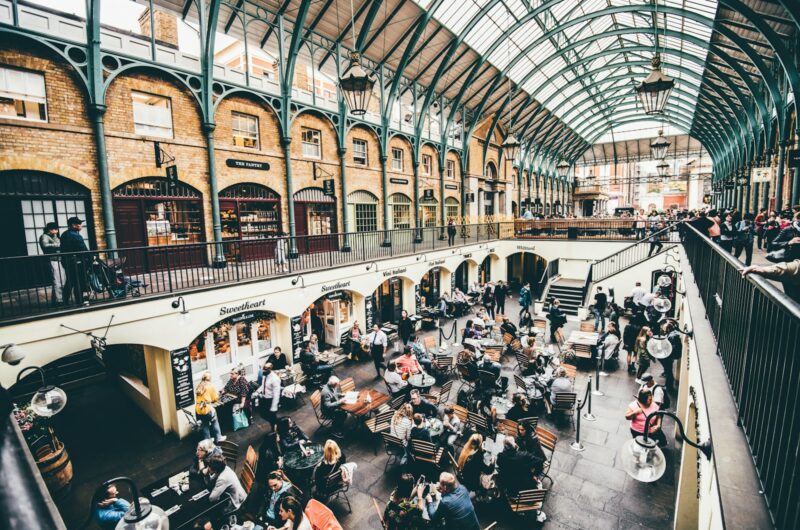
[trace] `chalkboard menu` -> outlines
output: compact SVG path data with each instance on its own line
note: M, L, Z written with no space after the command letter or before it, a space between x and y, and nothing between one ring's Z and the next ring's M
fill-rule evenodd
M294 362L299 361L300 351L303 341L303 336L302 317L298 316L290 319L291 331L292 351Z
M370 330L375 323L375 299L374 295L370 295L365 297L365 320L366 330Z
M456 287L456 274L452 272L450 277L451 279L451 290L450 288L451 297L454 292Z
M183 348L170 351L174 392L176 404L176 411L194 404L194 396L190 357L188 348Z
M421 297L420 286L419 284L415 284L415 313L420 313L421 309Z

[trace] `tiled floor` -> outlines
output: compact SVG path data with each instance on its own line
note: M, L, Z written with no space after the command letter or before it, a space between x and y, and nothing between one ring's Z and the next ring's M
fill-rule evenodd
M678 451L667 449L668 468L664 478L653 484L637 483L623 471L619 461L619 447L631 437L623 414L636 389L633 379L623 368L601 379L601 389L606 396L593 396L592 411L597 418L594 422L581 421L581 437L586 451L578 453L570 448L576 433L569 421L556 423L541 417L541 425L556 432L559 438L550 474L555 483L543 507L549 518L545 526L551 528L642 528L665 529L672 527ZM194 441L179 441L172 435L164 436L144 414L108 382L70 392L67 408L57 417L56 430L65 442L73 461L75 476L69 496L57 503L69 528L78 528L86 518L93 489L105 479L120 475L128 475L142 486L188 467L194 450ZM330 505L346 530L379 529L380 524L372 503L372 498L385 503L399 473L397 466L384 473L386 458L381 446L375 455L373 442L356 433L353 438L342 443L349 460L359 463L354 484L349 493L353 513L348 513L344 504L334 502ZM498 520L498 529L528 529L532 523L514 520L503 506L479 506L479 517L485 525ZM373 385L382 390L371 362L338 366L337 375L354 377L359 388ZM311 437L322 442L324 437L315 434L317 424L307 399L305 406L286 410ZM267 425L260 419L248 429L227 435L244 448L249 444L258 445ZM575 388L582 396L587 386L588 367L580 367ZM515 362L506 358L502 369L509 377ZM517 313L517 302L509 300L506 311L513 316ZM578 326L575 321L567 324L567 333ZM654 367L655 376L660 374L660 367ZM466 319L459 321L460 329Z

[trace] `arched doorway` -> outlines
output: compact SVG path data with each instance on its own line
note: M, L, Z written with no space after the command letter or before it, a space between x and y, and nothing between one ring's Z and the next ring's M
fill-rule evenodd
M412 201L407 195L400 193L394 193L389 198L390 225L391 229L407 229L411 227L411 211Z
M226 257L230 260L243 261L257 259L264 259L273 255L274 250L268 240L279 236L281 232L281 219L280 196L270 188L254 183L242 183L228 187L220 192L220 210L223 240L238 240L242 242L236 245L230 244L225 246Z
M420 199L420 203L422 212L422 227L435 227L438 223L438 201L432 197Z
M85 221L81 233L89 249L95 247L91 208L91 194L89 189L67 178L47 172L27 170L9 170L0 172L0 217L3 223L6 241L0 250L0 257L27 256L39 256L43 254L38 241L46 225L51 222L58 223L60 233L66 229L68 218L75 216ZM0 284L3 289L23 289L51 285L50 261L43 257L35 265L28 260L13 260L8 262Z
M403 308L403 287L404 279L398 276L394 276L384 281L366 301L366 315L365 330L367 330L374 324L396 323L400 319Z
M527 281L535 287L542 276L547 265L547 260L536 254L529 252L518 252L511 255L506 258L507 268L507 280L510 286L516 290Z
M301 328L304 343L308 341L312 334L316 334L319 340L319 350L336 349L347 345L350 331L357 318L357 313L355 309L356 299L356 293L346 290L337 290L327 293L316 300L306 308L301 317ZM365 331L364 323L360 322L361 330Z
M294 195L294 202L297 242L298 251L302 253L322 252L335 250L339 247L334 237L328 236L337 232L336 202L334 197L325 194L321 188L309 187L298 191Z
M452 277L453 289L457 288L463 292L467 293L469 289L469 280L468 273L469 267L467 261L464 261L457 267L455 272Z
M492 267L493 255L487 255L479 266L478 271L478 280L481 285L491 281L492 275Z
M447 197L445 200L445 216L446 220L452 219L457 220L460 218L460 204L457 198L451 197Z
M434 267L425 273L416 287L419 293L417 308L417 313L421 307L431 306L435 306L442 294L441 275L440 267Z
M357 232L370 232L377 231L378 221L378 198L373 194L364 190L356 190L348 195L347 211L349 219L350 230Z
M112 193L118 247L123 248L159 247L157 249L123 253L127 259L126 270L140 272L179 267L201 266L205 260L205 247L201 244L204 240L202 194L184 182L170 183L166 178L149 177L128 182L114 189Z

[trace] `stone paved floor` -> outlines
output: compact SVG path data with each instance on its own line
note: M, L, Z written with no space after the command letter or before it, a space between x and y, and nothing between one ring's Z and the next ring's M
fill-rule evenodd
M622 470L618 455L619 447L631 437L623 414L635 391L634 379L623 370L617 370L601 380L601 389L606 396L592 398L595 422L582 421L582 441L586 450L580 454L569 447L574 440L574 429L568 421L555 424L548 418L541 418L540 424L557 433L559 438L550 473L555 483L544 505L548 518L545 527L574 529L635 528L671 529L678 467L676 460L679 453L674 449L666 450L668 466L665 476L655 484L642 484L633 480ZM194 451L194 441L179 441L172 435L164 436L146 416L108 382L70 392L67 408L56 419L56 430L65 442L72 458L75 474L72 490L58 505L69 528L78 528L87 516L93 488L108 477L128 475L142 486L186 468ZM336 501L330 505L346 530L379 529L380 524L372 504L372 497L385 502L399 474L397 466L384 473L385 456L381 446L375 455L373 443L360 436L342 443L349 460L359 463L355 483L349 494L353 513ZM497 529L529 529L533 524L513 519L502 506L479 506L479 515L484 526L498 520ZM380 389L371 362L337 367L337 375L354 377L359 388L374 385ZM285 410L313 439L323 442L325 437L315 434L317 425L307 399L305 406ZM259 419L249 428L227 436L244 448L249 444L257 445L267 426ZM586 390L588 367L580 367L575 388L581 394ZM503 370L509 377L515 362L505 358ZM517 315L517 303L509 299L507 313ZM576 321L567 324L567 333L578 326ZM660 367L654 367L655 376L661 373ZM458 321L461 329L466 319ZM671 423L664 431L670 432Z

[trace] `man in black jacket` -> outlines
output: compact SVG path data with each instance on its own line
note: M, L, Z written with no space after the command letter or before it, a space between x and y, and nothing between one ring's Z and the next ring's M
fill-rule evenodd
M497 466L498 474L497 481L499 486L506 491L507 494L512 496L522 490L532 489L537 487L533 472L534 464L533 458L529 453L519 450L514 437L508 436L504 440L504 448L497 458Z
M68 254L61 257L66 276L66 280L63 289L63 304L68 305L73 293L77 305L84 304L84 293L87 289L86 274L86 268L88 256L84 254ZM89 251L80 232L84 221L77 217L70 217L68 221L68 229L60 235L60 254Z
M505 303L508 292L508 288L502 281L498 281L497 285L496 285L494 290L494 294L496 309L496 314L505 314Z

